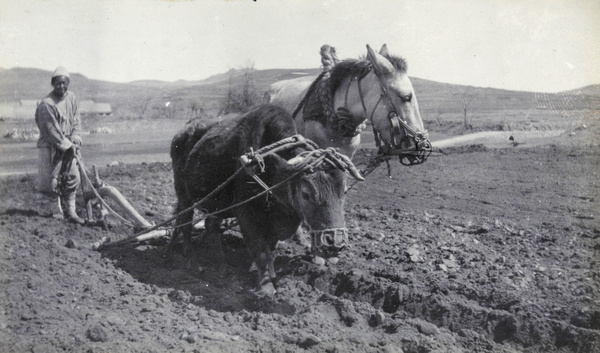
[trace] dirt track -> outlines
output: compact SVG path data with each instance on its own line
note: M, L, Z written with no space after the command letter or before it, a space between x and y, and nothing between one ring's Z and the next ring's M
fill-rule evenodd
M41 216L33 175L3 178L0 193L5 196L0 204L0 289L0 345L2 352L297 352L600 352L600 318L598 252L600 205L598 180L599 164L598 130L589 128L567 133L529 149L526 144L494 150L478 144L444 149L423 165L409 168L393 163L393 179L388 179L383 166L350 191L346 210L352 245L337 264L320 268L310 263L304 248L292 242L281 243L277 262L279 294L272 300L256 298L252 293L254 275L248 272L250 261L239 238L226 237L227 266L220 266L211 261L211 248L198 246L197 255L189 259L176 255L165 257L162 244L144 244L95 252L90 245L106 236L116 240L132 234L131 230L115 223L110 230L69 224ZM99 174L128 197L147 218L157 222L167 217L175 200L169 164L158 163L104 168ZM363 150L356 160L366 158Z

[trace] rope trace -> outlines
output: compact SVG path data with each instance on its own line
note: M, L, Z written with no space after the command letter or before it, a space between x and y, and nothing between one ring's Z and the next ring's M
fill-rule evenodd
M243 172L248 170L248 165L252 163L258 163L267 155L281 152L304 146L309 149L314 149L318 146L313 142L297 134L261 148L255 151L251 151L240 157L242 165L238 170L214 190L203 198L187 208L164 221L150 228L144 229L132 236L132 238L158 229L172 222L184 213L192 211L197 208L208 199L212 197L218 193ZM258 194L251 198L222 210L211 213L203 214L202 218L222 213L236 207L238 207L259 197L279 186L284 183L281 182ZM287 182L300 173L306 172L302 168L291 177L283 181Z
M360 173L348 157L338 152L333 148L323 149L319 149L315 143L298 134L281 140L270 145L263 147L256 151L251 151L241 156L240 159L242 166L232 175L214 190L197 202L166 220L152 227L144 229L130 237L118 241L112 244L122 244L165 226L175 220L184 213L192 211L197 208L208 199L212 197L218 193L243 172L251 171L250 166L254 164L260 165L267 155L289 150L304 146L307 150L294 157L302 160L297 164L297 169L292 175L272 186L268 187L263 183L264 190L245 200L220 210L209 213L203 212L200 219L204 219L210 216L215 216L241 206L265 195L275 189L287 183L299 175L305 173L311 173L323 163L328 163L334 167L349 172L352 176L358 180L364 180ZM184 226L184 223L180 225L170 226L169 229L175 229ZM185 224L200 222L199 219Z

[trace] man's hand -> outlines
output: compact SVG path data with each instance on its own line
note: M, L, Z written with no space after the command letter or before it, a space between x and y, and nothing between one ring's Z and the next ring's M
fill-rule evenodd
M79 147L75 144L74 143L71 147L64 152L64 157L70 159L74 158L76 154Z
M73 136L69 139L76 145L81 146L82 144L82 140L80 136L76 135L77 136Z

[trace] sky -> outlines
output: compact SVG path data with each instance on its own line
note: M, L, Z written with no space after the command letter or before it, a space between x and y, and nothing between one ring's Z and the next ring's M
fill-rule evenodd
M93 79L120 82L148 79L168 81L198 80L236 68L253 67L257 69L289 68L294 69L318 68L320 64L319 48L324 44L335 46L339 59L364 57L367 43L376 50L386 43L391 53L407 59L410 76L442 82L505 89L542 92L556 92L600 83L600 0L265 0L0 0L0 68L27 67L51 71L59 65Z

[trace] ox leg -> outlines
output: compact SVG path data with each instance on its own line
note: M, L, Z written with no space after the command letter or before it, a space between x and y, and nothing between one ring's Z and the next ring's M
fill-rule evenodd
M276 292L273 282L275 278L274 263L274 259L273 252L267 246L258 251L258 256L255 257L258 270L258 289L257 294L260 296L273 296Z
M192 223L194 211L192 210L179 216L176 220L175 224L176 228L171 238L168 248L169 251L172 251L176 239L179 233L183 233L184 241L184 255L187 256L190 254L191 248L191 241ZM182 205L178 204L176 209L176 213L179 213L183 210L187 208Z
M274 261L274 257L272 249L267 242L259 237L252 237L252 232L244 232L244 236L247 244L249 253L255 261L258 273L258 281L257 282L258 286L256 294L259 296L273 296L276 292L273 282L275 278Z
M205 244L209 246L212 250L211 255L215 258L213 258L219 265L224 264L224 254L222 250L221 243L221 227L222 219L217 217L211 217L206 218L205 225L206 229L204 239L206 240Z

